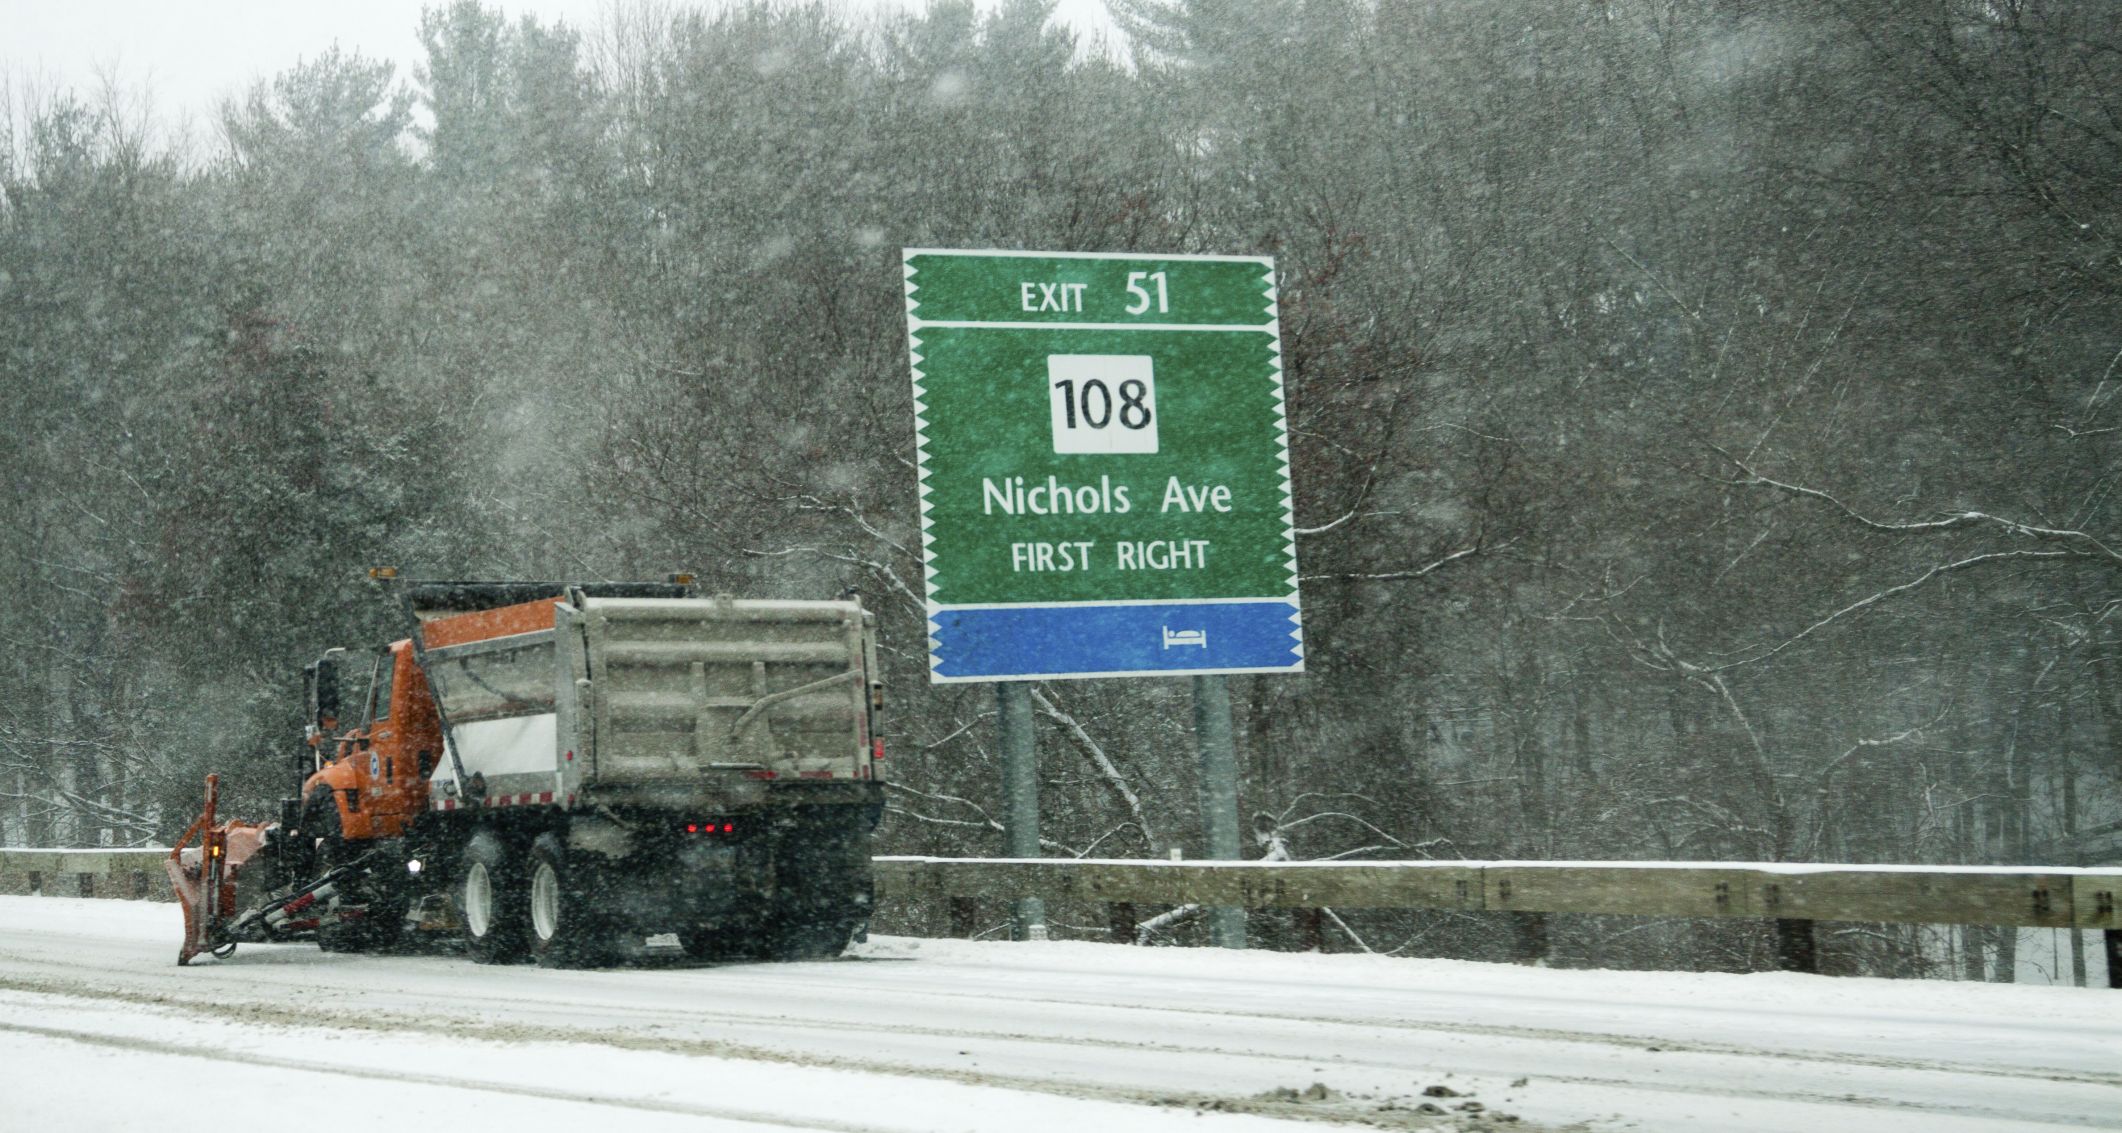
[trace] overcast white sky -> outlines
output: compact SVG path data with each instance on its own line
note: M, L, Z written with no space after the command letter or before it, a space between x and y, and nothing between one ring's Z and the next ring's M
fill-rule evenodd
M237 92L333 45L395 62L400 79L408 80L419 55L417 32L423 0L0 0L0 75L11 88L28 81L46 89L70 87L85 96L99 87L99 76L114 73L123 87L150 89L160 115L170 122L186 115L203 128L218 97ZM488 0L512 17L527 13L587 30L599 25L612 0ZM1060 0L1057 16L1086 31L1111 29L1101 0ZM839 0L851 8L925 8L925 0ZM998 0L979 0L980 8L992 8Z

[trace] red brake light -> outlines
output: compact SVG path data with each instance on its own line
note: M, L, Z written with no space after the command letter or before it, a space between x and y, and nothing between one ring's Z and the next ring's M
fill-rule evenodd
M723 824L722 831L725 833L734 833L734 824Z
M873 760L881 761L884 757L884 741L880 738L875 738L872 743L872 754Z

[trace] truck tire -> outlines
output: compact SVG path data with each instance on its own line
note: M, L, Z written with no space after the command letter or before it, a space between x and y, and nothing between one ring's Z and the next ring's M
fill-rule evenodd
M814 814L776 848L776 896L765 927L763 952L769 959L794 961L828 959L839 956L869 919L873 888L866 817L833 810Z
M529 860L530 949L541 966L563 968L591 967L610 963L614 956L612 931L596 900L594 869L581 854L571 854L560 836L548 832L535 840Z
M464 925L467 952L475 962L486 964L516 963L524 958L527 947L528 925L527 895L517 854L492 830L479 830L467 844L459 877L453 890L459 915Z
M808 920L785 918L772 927L768 940L768 954L771 959L783 961L800 961L834 959L842 954L866 918L848 915L837 916L827 915L820 919Z
M341 882L342 904L359 905L366 896L363 916L349 920L322 919L316 931L317 944L324 952L358 952L383 950L396 945L401 937L406 906L403 894L379 894L372 883L351 881ZM321 876L359 856L360 849L349 847L343 837L341 820L337 807L326 797L308 826L316 837L315 876Z

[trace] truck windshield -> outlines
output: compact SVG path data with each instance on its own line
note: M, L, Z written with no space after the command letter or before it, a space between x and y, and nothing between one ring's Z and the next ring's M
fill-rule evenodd
M377 722L388 720L391 712L392 690L396 656L395 652L387 651L380 656L376 669L371 695L371 720Z
M554 711L554 648L550 631L511 639L503 646L487 643L429 651L425 668L451 725Z

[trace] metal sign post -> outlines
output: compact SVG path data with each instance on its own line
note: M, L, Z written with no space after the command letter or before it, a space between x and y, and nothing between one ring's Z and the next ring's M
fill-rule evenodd
M1030 688L1028 682L996 682L999 745L1004 764L1007 852L1011 858L1036 858L1040 856L1038 789ZM1022 897L1012 902L1012 940L1046 940L1043 901L1036 897Z
M1195 734L1200 771L1204 834L1209 859L1234 860L1240 858L1236 766L1227 676L1205 675L1193 678ZM1245 948L1246 912L1240 907L1214 907L1209 914L1210 939L1217 947Z
M1303 660L1279 332L1272 261L1264 257L1166 256L908 249L905 272L933 682L1301 672ZM1218 678L1221 714L1202 736L1210 854L1236 857L1236 797L1227 692ZM1012 787L1011 853L1037 850L1035 819L1020 823Z

